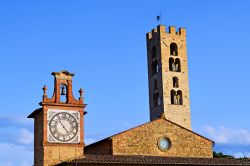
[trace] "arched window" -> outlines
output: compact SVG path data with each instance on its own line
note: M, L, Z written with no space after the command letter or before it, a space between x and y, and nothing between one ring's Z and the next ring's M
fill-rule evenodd
M156 58L156 47L154 45L151 50L152 59Z
M67 86L65 84L61 84L60 89L60 102L65 103L67 102Z
M177 72L181 72L181 65L180 60L181 59L177 58L175 60L175 71Z
M171 104L175 104L175 98L176 94L175 90L171 90L171 95L170 93L171 97Z
M169 67L170 71L175 71L175 66L174 59L173 58L169 58Z
M177 77L173 77L173 86L174 88L178 88L179 86L178 78Z
M182 105L183 103L182 95L182 91L180 90L178 90L177 93L176 100L177 98L177 103L175 104L179 105Z
M158 61L156 60L152 62L152 75L156 74L156 72L157 74L159 69L158 62Z
M183 103L182 95L182 91L180 90L179 90L176 92L175 90L171 90L171 104L178 105L182 105Z
M160 105L160 100L159 93L157 92L153 94L153 101L154 107L156 107Z
M156 78L154 81L154 90L158 90L158 82Z
M170 55L172 55L177 56L178 54L178 48L176 43L171 43L170 46Z

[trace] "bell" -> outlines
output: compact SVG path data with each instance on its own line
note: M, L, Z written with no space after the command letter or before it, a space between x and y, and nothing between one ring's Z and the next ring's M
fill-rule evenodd
M63 86L61 88L61 95L66 95L66 88L67 87Z

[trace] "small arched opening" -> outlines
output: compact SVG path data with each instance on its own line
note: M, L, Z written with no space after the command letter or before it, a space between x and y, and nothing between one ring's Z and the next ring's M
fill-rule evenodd
M171 96L171 104L175 104L175 98L176 94L175 90L171 90L170 94Z
M67 86L65 84L61 84L60 87L60 102L65 103L67 102Z
M174 88L178 88L179 86L179 81L177 77L173 77L173 86Z
M175 71L177 72L181 72L181 65L180 60L181 59L177 58L175 60Z
M175 63L173 58L169 58L169 70L171 71L175 71Z
M183 105L182 91L180 90L178 90L177 93L176 97L177 103L175 104L179 105Z
M170 55L172 55L177 56L178 54L178 48L176 43L171 43L170 46Z

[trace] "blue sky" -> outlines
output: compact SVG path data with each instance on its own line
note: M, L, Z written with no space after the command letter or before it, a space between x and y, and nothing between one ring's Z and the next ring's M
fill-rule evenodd
M82 1L78 0L72 1L61 0L47 1L19 1L9 0L0 2L0 61L1 79L0 90L2 96L0 102L0 166L24 165L33 165L33 121L26 118L38 105L42 97L42 87L45 83L48 87L48 94L52 96L53 78L49 73L66 69L76 74L73 84L75 97L79 97L77 91L82 87L85 91L85 96L88 113L85 117L85 142L89 143L149 121L146 51L145 34L159 24L154 17L162 12L162 24L187 28L187 37L192 126L193 130L216 141L215 150L240 157L245 156L250 156L250 127L249 123L250 111L249 99L250 87L250 72L249 63L250 33L249 29L250 23L250 2L246 0L237 1L223 0L219 1L213 0L206 1L184 0L173 1L155 0L134 1L130 0L122 1L109 0L105 1Z

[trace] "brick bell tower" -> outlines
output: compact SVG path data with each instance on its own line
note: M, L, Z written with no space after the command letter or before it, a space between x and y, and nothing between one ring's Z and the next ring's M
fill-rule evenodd
M38 104L42 105L27 117L30 118L34 118L34 166L46 166L53 165L68 159L79 157L84 155L84 132L83 128L84 120L83 115L87 113L84 110L85 107L82 88L79 90L80 96L78 101L73 97L72 88L72 78L74 74L64 70L60 72L53 72L52 74L54 77L54 93L51 99L46 95L47 88L45 85L43 88L43 99L41 103Z
M160 117L163 116L167 119L180 125L188 129L191 129L190 108L189 86L188 81L188 67L187 60L186 37L186 29L180 27L178 33L175 28L176 27L170 26L169 28L169 32L166 32L164 25L159 25L146 35L147 45L148 76L149 93L150 109L150 119L151 121Z

